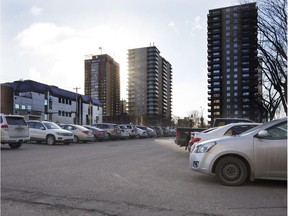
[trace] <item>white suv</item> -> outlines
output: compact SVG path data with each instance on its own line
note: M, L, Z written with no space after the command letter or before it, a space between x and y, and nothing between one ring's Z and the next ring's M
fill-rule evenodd
M23 116L15 115L10 115L0 114L1 134L1 144L9 144L9 145L12 149L16 149L20 148L23 142L26 142L30 140L28 126Z
M73 141L74 136L72 132L65 130L61 128L56 124L52 122L46 121L29 120L27 122L29 126L30 136L30 140L33 141L37 141L37 143L45 142L49 145L53 145L57 142L61 142L65 144L68 144Z

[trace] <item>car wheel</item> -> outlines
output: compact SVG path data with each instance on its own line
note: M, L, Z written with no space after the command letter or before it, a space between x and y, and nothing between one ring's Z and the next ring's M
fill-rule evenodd
M47 144L50 145L54 145L56 141L55 142L55 137L52 135L48 135L46 139Z
M245 164L242 160L236 157L224 157L217 163L215 171L217 177L220 182L225 185L230 186L237 186L242 184L247 180L248 174L247 166Z
M10 148L15 149L17 149L21 147L22 146L22 142L18 142L16 143L11 143L9 144Z
M79 142L79 138L76 136L74 136L73 141L74 143L78 143Z

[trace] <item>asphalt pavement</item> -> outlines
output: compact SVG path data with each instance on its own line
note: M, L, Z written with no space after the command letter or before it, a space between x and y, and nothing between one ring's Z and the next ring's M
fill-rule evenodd
M188 167L188 152L174 144L174 138L151 138L145 139L125 140L64 145L60 144L49 146L45 144L25 144L18 150L10 149L8 145L2 145L1 152L1 216L56 216L60 215L83 216L158 216L217 215L222 216L241 215L281 216L287 215L287 182L271 181L257 181L236 187L230 187L219 184L213 176L209 176L191 171Z

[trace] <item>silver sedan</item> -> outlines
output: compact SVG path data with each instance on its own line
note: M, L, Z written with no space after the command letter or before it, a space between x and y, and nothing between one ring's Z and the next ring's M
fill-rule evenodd
M197 145L190 154L189 161L189 167L194 171L195 171L207 174L215 174L218 179L222 184L235 186L243 184L248 179L251 181L258 179L287 180L287 117L280 119L271 121L251 129L238 136L213 139L202 142Z

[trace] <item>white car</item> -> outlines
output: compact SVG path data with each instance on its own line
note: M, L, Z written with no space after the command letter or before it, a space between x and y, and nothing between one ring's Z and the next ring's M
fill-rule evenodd
M138 135L136 126L131 124L127 124L125 125L129 132L130 136L130 138L134 138L138 136L136 135Z
M250 129L259 125L261 124L257 123L252 123L242 122L240 123L232 123L222 126L209 129L206 130L201 132L196 132L192 134L191 133L191 138L188 145L188 149L189 151L193 151L193 149L196 143L219 137L226 136L233 136L238 135Z
M253 128L235 137L225 137L213 139L198 143L190 154L189 161L189 167L194 171L207 174L215 174L218 179L222 184L234 186L243 184L248 179L251 181L258 179L287 180L287 117L280 119L271 121Z
M137 138L147 138L148 136L148 134L146 130L141 129L136 126L137 132Z
M27 124L23 116L15 115L6 115L1 113L0 115L1 135L1 144L9 144L10 148L15 149L17 149L21 147L22 143L24 143L30 140L29 131L28 125Z
M70 132L61 128L56 124L52 122L46 121L29 120L27 123L29 127L30 136L30 140L32 141L36 141L38 143L45 142L49 145L53 145L57 142L61 142L65 144L70 144L68 143L73 142L73 137L74 139L73 133Z
M125 125L118 125L121 130L121 139L126 139L130 138L130 134L129 131Z

